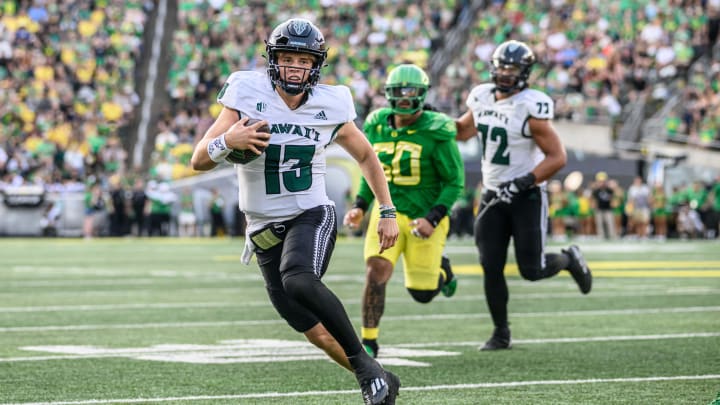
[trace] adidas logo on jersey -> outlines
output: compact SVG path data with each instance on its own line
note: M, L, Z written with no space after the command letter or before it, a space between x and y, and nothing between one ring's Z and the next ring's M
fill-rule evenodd
M324 110L322 110L314 116L315 119L326 120L327 120L326 114L325 114Z

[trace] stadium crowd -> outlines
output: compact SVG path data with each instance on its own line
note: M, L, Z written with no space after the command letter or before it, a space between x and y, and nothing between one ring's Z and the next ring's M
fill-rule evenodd
M52 0L4 1L0 23L0 139L0 173L3 183L15 185L27 183L60 185L67 182L83 183L90 178L93 182L113 175L125 176L127 153L119 137L119 130L133 119L140 99L135 92L136 61L141 51L144 28L151 3L129 0L118 0L67 2Z
M349 85L355 98L359 121L371 110L385 104L382 87L388 69L406 60L425 66L434 52L443 46L444 35L458 24L459 11L468 4L460 0L396 1L381 2L330 0L275 2L180 1L171 45L173 56L166 88L171 101L158 121L148 173L129 171L122 128L136 118L139 96L135 93L137 61L141 52L145 24L154 2L135 0L114 0L63 2L55 0L4 1L0 21L0 144L0 185L30 183L53 184L55 188L99 182L106 193L117 180L128 196L135 180L164 182L193 175L188 164L193 144L217 116L220 106L215 103L216 93L232 70L265 69L263 40L276 22L292 17L305 17L328 29L326 39L330 50L321 81ZM716 55L709 71L687 70L694 61L713 47L718 31L718 2L694 0L611 1L601 7L594 1L519 2L491 0L475 19L467 44L433 85L429 101L439 110L458 117L471 86L489 79L488 61L496 44L509 37L530 43L539 59L532 83L553 97L557 119L611 123L620 117L624 105L643 95L664 99L671 85L683 87L683 103L665 120L668 135L687 134L699 144L708 144L717 139L718 123L720 63Z

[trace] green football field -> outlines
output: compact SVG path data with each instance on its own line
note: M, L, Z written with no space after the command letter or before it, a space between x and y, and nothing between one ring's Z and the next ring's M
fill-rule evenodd
M258 268L239 264L243 239L0 239L0 404L362 404L354 377L333 363L284 323L269 303ZM512 262L507 269L511 294L509 307L514 349L492 353L477 350L492 332L482 287L482 275L471 240L449 242L447 251L461 280L455 297L438 297L431 304L414 303L403 287L402 271L396 271L389 287L385 314L381 324L381 363L401 377L403 386L397 404L711 404L720 391L720 242L580 242L595 276L593 291L584 297L565 271L553 279L533 283L520 279ZM364 280L361 240L340 239L324 282L340 296L359 333L361 292ZM558 251L562 246L550 245L548 251Z

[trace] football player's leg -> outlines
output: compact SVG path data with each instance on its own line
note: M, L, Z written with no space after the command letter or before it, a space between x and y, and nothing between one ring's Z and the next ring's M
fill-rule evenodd
M340 344L348 355L355 354L361 347L344 307L335 294L322 283L321 278L327 268L337 233L334 209L329 205L307 211L288 224L288 230L284 241L280 269L283 287L287 295L304 307L320 320L330 333Z
M332 359L338 364L351 372L354 372L343 349L340 345L321 323L318 323L308 330L305 331L304 334L309 342L321 349Z
M489 350L508 349L510 345L510 332L508 324L507 306L509 296L507 284L504 273L504 269L507 258L507 249L509 244L511 232L511 222L512 208L506 204L497 204L487 209L489 210L475 222L475 239L484 273L484 290L489 311L495 328L490 339L482 346L481 350ZM484 199L486 203L492 195L486 195Z
M496 327L507 325L507 313L508 289L504 273L504 269L507 258L507 248L509 244L511 233L511 224L510 220L511 208L506 204L495 204L475 223L475 242L477 246L484 275L484 289L489 310Z
M544 253L547 232L548 214L548 205L547 196L538 187L527 191L527 195L522 196L514 202L513 230L514 248L520 274L527 280L534 281L554 276L561 270L568 267L570 260L569 255L563 254Z
M295 330L302 332L309 329L319 322L318 318L292 298L287 295L284 289L281 276L279 271L283 246L280 244L266 251L256 250L256 257L265 281L266 289L271 302L277 311L288 323Z
M454 276L450 270L449 274L442 267L442 253L445 247L449 226L449 220L446 216L438 225L432 235L425 239L412 235L407 236L407 243L403 260L404 265L405 285L411 296L417 301L423 303L430 302Z
M379 238L377 232L379 215L376 208L372 210L366 234L364 249L364 256L366 263L366 282L363 290L362 305L362 326L361 330L362 342L365 348L373 357L377 357L379 350L377 340L379 336L379 323L384 311L386 287L398 258L403 251L410 228L408 217L399 213L397 219L400 230L399 238L395 246L379 254Z

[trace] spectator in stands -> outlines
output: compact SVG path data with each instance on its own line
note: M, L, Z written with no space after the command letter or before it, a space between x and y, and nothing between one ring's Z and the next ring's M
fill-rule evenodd
M709 219L707 232L708 238L717 238L720 234L720 174L718 174L713 185L710 188L708 192L707 204L709 208L708 213Z
M107 206L106 197L99 182L89 185L85 195L85 216L83 228L83 233L85 238L90 238L98 235L104 232L103 230L105 217Z
M109 180L110 187L109 196L110 203L109 208L110 236L122 236L128 233L129 221L127 212L126 199L126 192L123 186L121 178L117 175L112 175Z
M133 233L137 236L142 236L146 231L146 213L145 213L147 201L147 196L145 190L145 181L141 178L137 178L134 183L131 195L132 226L134 229Z
M149 187L146 193L149 205L149 227L148 236L170 236L171 216L174 204L178 197L171 191L168 182L160 182L155 190Z
M189 188L185 188L180 197L180 211L178 215L178 232L179 236L197 236L196 225L196 217L194 212L194 208L192 190Z
M75 172L88 176L93 173L97 180L104 184L109 176L123 169L125 152L119 141L103 149L106 140L120 135L120 128L132 120L139 97L134 93L135 61L139 59L144 25L148 10L133 2L112 1L99 8L89 3L51 1L11 2L3 10L0 32L0 81L4 90L0 94L0 115L3 121L2 137L9 134L14 139L7 165L5 169L27 179L31 176L60 180L65 172Z
M641 239L647 239L649 232L650 215L652 203L651 190L644 182L641 176L636 176L632 184L628 190L626 207L626 211L629 217L630 223L628 233L632 232Z
M585 238L593 236L596 234L594 217L594 209L592 206L592 190L588 188L579 187L575 192L577 200L577 210L578 232L581 238Z
M654 185L652 192L652 215L654 230L654 232L656 239L663 241L667 238L668 230L668 199L663 184L659 182Z
M612 204L615 190L608 185L608 176L606 172L601 171L596 174L594 183L592 189L592 205L594 210L595 226L598 236L608 239L614 239L618 235L616 229Z
M696 214L702 224L702 232L705 232L708 228L709 222L710 205L708 202L708 191L702 181L694 181L685 191L691 215L694 216L693 212Z
M225 224L224 211L225 204L224 199L217 188L212 188L212 197L210 201L210 207L209 207L211 222L211 231L210 236L223 236L227 235L227 228Z
M567 199L565 194L562 189L562 181L555 179L550 181L548 186L549 196L549 215L551 219L551 233L553 241L559 242L563 242L567 241L566 226L566 217L568 216Z
M626 194L624 190L615 179L608 179L608 187L613 190L613 193L611 203L613 214L615 231L615 235L619 237L623 235L623 221L625 214L625 196Z

